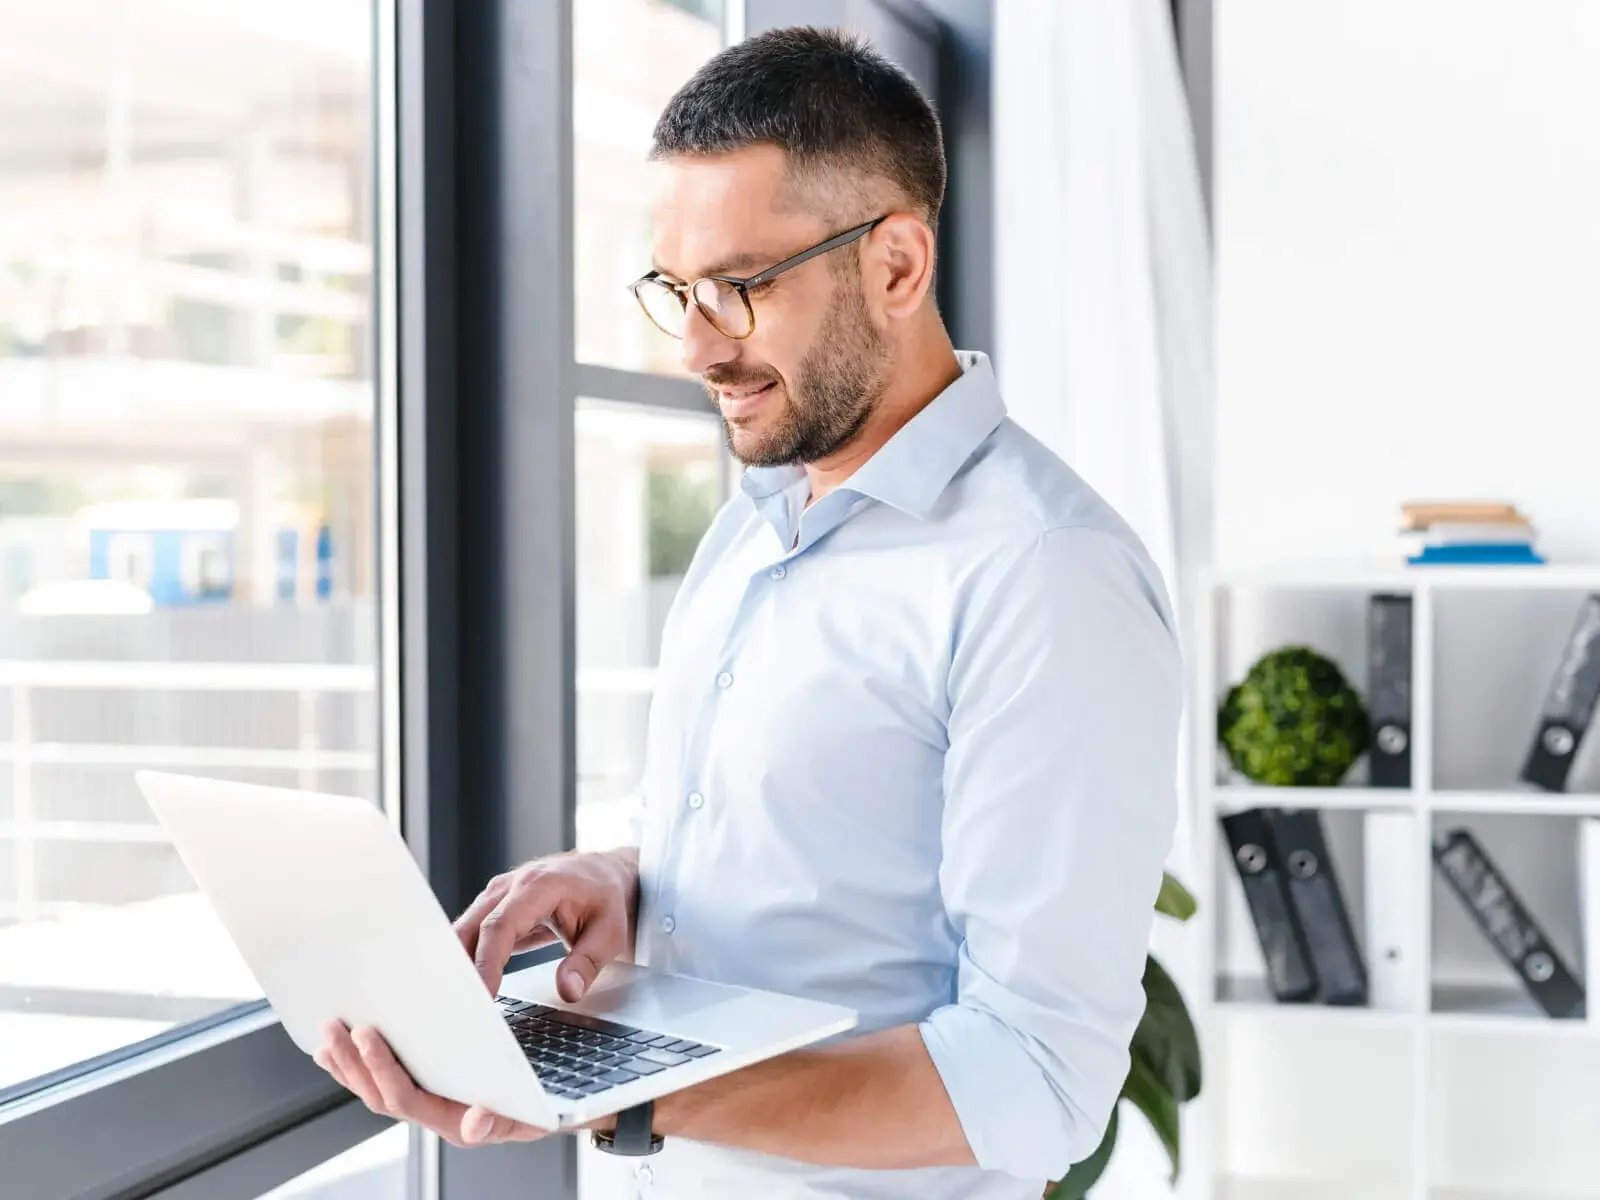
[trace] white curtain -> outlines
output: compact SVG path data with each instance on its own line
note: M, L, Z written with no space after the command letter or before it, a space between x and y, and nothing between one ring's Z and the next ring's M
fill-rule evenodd
M1132 523L1165 575L1178 612L1194 697L1197 587L1210 554L1213 399L1210 246L1189 118L1167 0L999 0L994 6L993 116L996 367L1010 413L1075 468ZM1097 1192L1118 1197L1167 1195L1164 1159L1129 1111L1113 1166ZM1164 920L1158 923L1153 947L1192 998L1197 992L1198 937ZM1184 803L1171 868L1197 889L1204 883L1190 857L1192 804L1186 771L1179 788ZM1187 1183L1205 1170L1189 1138Z

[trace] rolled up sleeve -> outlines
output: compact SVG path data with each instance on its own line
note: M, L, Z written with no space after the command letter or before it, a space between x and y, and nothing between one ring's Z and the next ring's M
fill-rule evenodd
M1157 570L1131 536L1087 527L1048 531L1016 557L957 634L951 662L939 881L947 916L960 941L956 1001L932 1012L919 1028L979 1166L1027 1179L1055 1179L1098 1146L1129 1067L1128 1045L1144 1008L1142 977L1155 899L1175 828L1178 727L1182 703L1182 671L1170 608Z

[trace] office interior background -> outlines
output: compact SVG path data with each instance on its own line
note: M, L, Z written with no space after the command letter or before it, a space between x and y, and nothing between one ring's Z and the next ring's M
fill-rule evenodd
M658 108L719 47L764 28L811 21L860 31L922 82L944 120L951 166L938 289L956 344L992 353L1009 407L1134 521L1178 597L1192 688L1175 871L1198 897L1199 915L1153 935L1200 1025L1206 1085L1182 1114L1183 1172L1170 1190L1162 1146L1132 1118L1096 1197L1564 1200L1600 1196L1600 1017L1545 1015L1432 868L1433 840L1458 827L1476 835L1578 981L1600 956L1600 733L1579 753L1564 795L1527 790L1517 776L1578 608L1600 583L1600 2L1587 0L428 0L0 0L0 1196L343 1200L594 1195L573 1140L463 1152L365 1112L294 1049L131 783L143 765L364 796L390 814L452 914L495 872L545 852L615 844L640 760L663 616L700 533L738 481L712 408L624 291L650 259L642 158ZM1366 689L1369 597L1411 598L1412 772L1408 788L1366 788L1360 763L1342 786L1265 797L1215 754L1217 700L1265 650L1307 643ZM1318 811L1372 986L1359 1007L1276 1003L1217 817L1266 804ZM1404 501L1509 500L1534 522L1542 567L1408 567L1395 532Z

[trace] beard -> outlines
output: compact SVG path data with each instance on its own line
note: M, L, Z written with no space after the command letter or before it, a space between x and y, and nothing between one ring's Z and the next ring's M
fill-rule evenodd
M724 434L730 453L746 466L765 467L814 462L828 457L850 442L865 424L882 396L886 380L888 351L885 341L870 319L857 272L839 281L834 293L840 298L800 365L781 412L772 427L758 435L723 418ZM707 383L737 384L748 380L718 376Z

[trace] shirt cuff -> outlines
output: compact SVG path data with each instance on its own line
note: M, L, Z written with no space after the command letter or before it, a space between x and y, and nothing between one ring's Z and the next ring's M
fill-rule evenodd
M922 1039L946 1089L978 1167L1029 1180L1055 1180L1065 1175L1073 1163L1092 1153L1104 1135L1104 1128L1094 1128L1054 1086L1048 1072L1027 1048L1024 1038L993 1014L968 1005L953 1004L936 1010L918 1026Z

